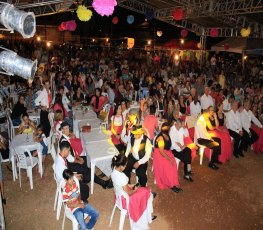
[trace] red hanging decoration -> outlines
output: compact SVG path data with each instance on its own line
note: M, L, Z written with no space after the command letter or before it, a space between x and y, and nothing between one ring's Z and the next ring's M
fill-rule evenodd
M181 31L181 37L185 38L186 36L187 38L188 32L188 31L184 29L182 30Z
M60 26L61 26L62 30L67 30L67 22L62 22Z
M182 8L177 8L179 9L175 9L172 14L172 15L174 19L174 20L178 21L182 20L183 16L184 13Z
M114 17L112 20L112 23L116 25L117 23L118 25L118 19L119 21L118 17Z
M66 24L67 30L71 31L75 31L77 27L77 25L75 21L76 20L70 20L72 21L67 21Z
M58 29L60 32L64 31L62 27L61 26L60 24L58 27Z
M218 37L219 33L217 28L212 28L210 31L210 36L213 37Z

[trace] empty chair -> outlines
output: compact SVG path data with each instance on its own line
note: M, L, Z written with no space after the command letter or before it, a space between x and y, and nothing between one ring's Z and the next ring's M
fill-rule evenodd
M101 126L105 127L107 130L109 123L109 114L111 107L111 105L110 104L106 104L103 109L106 113L106 117L105 118L103 122L102 120Z
M32 168L34 168L38 163L39 162L37 157L32 157L32 156L29 150L26 150L22 148L15 148L15 153L17 157L17 166L19 169L19 176L20 188L21 186L21 169L26 169L27 171L27 175L29 178L30 184L30 188L33 189L33 181ZM25 155L25 151L26 152L28 156Z

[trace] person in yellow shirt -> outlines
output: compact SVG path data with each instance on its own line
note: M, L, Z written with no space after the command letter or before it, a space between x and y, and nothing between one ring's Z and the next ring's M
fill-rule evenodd
M21 134L29 134L33 133L35 129L35 126L34 122L29 119L29 115L26 113L25 112L22 116L22 121L20 125L19 126L18 133Z

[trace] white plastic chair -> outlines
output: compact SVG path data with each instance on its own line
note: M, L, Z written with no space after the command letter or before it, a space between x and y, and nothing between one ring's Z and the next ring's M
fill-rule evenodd
M32 157L32 156L29 150L21 148L15 148L15 153L17 157L18 163L17 161L17 166L19 169L19 175L20 189L21 187L21 169L26 169L27 171L27 176L29 177L30 183L30 188L33 189L33 181L32 168L34 168L38 163L38 158L36 157ZM25 151L28 155L26 158Z
M106 106L105 104L103 110L107 113L106 117L104 121L102 121L101 126L105 127L105 129L107 129L109 125L109 114L111 107L111 105L110 104L106 104Z
M12 140L15 135L15 129L17 129L20 127L18 126L14 126L12 121L11 118L11 114L12 112L10 108L7 108L6 111L6 115L8 127L8 135L10 140Z
M127 208L126 210L122 205L122 197L124 197L126 201L126 206L128 209L129 205L129 197L127 193L123 191L118 191L118 189L115 189L115 185L114 187L116 199L115 204L113 208L110 220L110 222L109 226L111 226L114 215L116 208L118 208L121 212L119 226L119 230L123 230L126 214L128 214Z

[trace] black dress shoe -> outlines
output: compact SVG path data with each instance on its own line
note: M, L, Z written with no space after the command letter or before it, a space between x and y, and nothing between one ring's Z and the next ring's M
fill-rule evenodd
M243 157L244 157L244 154L243 153L239 153L240 156Z
M188 175L189 176L184 176L184 179L190 182L191 182L195 181Z
M177 193L182 192L184 191L182 189L175 186L172 188L172 191Z
M156 219L158 217L155 215L152 216L152 221Z
M208 167L214 170L218 170L220 168L218 167L214 164L213 163L209 163Z

